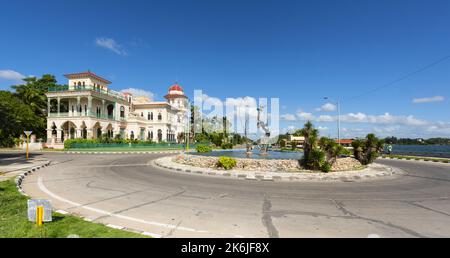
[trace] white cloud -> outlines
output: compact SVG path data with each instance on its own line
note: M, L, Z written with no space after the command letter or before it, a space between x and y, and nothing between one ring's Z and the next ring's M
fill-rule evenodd
M450 122L438 122L431 125L425 130L428 132L433 133L446 134L450 134Z
M341 116L341 122L359 123L382 124L392 124L414 126L421 126L429 124L431 122L424 120L418 119L411 115L409 116L395 116L388 113L381 115L367 115L363 113L360 112L356 113L349 113Z
M25 78L25 76L18 72L11 70L0 70L0 79L2 79L14 81L20 81Z
M414 98L412 102L415 104L429 103L436 102L441 102L445 100L446 99L442 96L433 96L435 97L421 98Z
M328 115L320 115L316 120L316 121L321 122L332 122L336 120L336 117L335 117Z
M149 91L143 90L144 89L131 88L127 88L129 89L124 89L120 91L126 93L124 92L130 93L134 96L132 97L146 97L153 101L155 94Z
M327 103L323 105L319 108L316 108L316 111L319 112L329 112L334 111L338 108L337 107L335 104L329 103Z
M300 121L301 120L315 120L315 118L312 113L310 113L299 110L296 114Z
M320 131L327 131L330 129L327 127L319 126L317 129Z
M202 103L204 107L205 106L207 107L218 106L223 106L223 102L219 99L214 97L211 97L206 94L201 94L203 95L196 94L194 97L195 104L196 103Z
M119 55L126 56L127 54L127 53L114 39L110 38L98 38L95 40L95 44L100 47L105 48Z
M285 115L281 115L281 119L287 121L294 121L296 120L296 116L292 114L283 114Z

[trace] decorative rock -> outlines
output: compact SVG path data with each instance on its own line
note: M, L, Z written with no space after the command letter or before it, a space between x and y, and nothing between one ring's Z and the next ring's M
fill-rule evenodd
M307 172L300 165L299 160L288 160L270 159L264 160L258 159L236 158L237 163L234 169L239 170L262 171L298 172ZM172 161L180 164L205 168L212 168L220 170L223 168L217 167L218 157L200 156L182 154L174 157ZM341 158L336 160L332 167L332 171L342 171L355 170L359 168L363 168L359 161L353 158Z

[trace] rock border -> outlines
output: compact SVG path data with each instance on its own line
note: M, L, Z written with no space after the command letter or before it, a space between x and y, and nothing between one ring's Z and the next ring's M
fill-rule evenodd
M121 226L111 224L107 224L99 222L94 221L86 217L77 215L64 210L57 210L53 209L53 212L59 213L63 215L69 215L78 217L84 220L85 221L100 224L114 229L118 229L134 233L140 234L145 236L149 236L155 238L159 238L163 237L161 235L145 231L133 229ZM25 172L18 175L15 179L16 186L20 194L27 197L31 198L31 196L27 195L23 190L22 188L22 184L26 177L31 174L38 171L39 170L49 166L51 163L51 161L48 161L42 165L34 167L29 169Z
M291 172L259 171L229 170L229 171L210 168L205 168L176 163L172 160L175 156L167 156L153 160L153 164L161 168L167 169L173 172L180 172L222 178L226 178L257 181L295 182L347 182L364 181L383 178L384 177L401 176L406 174L406 172L402 170L384 165L378 164L372 164L368 167L362 170L352 171L344 171L325 173L313 173Z

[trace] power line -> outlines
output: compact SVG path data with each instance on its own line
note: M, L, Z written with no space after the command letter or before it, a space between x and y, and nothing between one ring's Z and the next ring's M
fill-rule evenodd
M348 102L366 95L377 91L391 86L399 82L409 78L415 75L425 71L449 59L450 55L441 58L423 67L412 72L406 74L402 76L397 79L385 84L365 92L359 95L352 97L348 99L347 99L343 101Z

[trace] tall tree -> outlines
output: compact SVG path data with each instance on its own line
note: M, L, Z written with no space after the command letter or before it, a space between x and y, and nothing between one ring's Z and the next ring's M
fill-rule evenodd
M51 88L64 87L63 85L58 85L54 75L46 74L40 78L34 77L30 77L23 79L24 83L11 86L14 91L14 93L7 91L1 91L0 98L0 145L5 146L12 146L14 138L20 137L24 130L32 130L37 137L45 139L46 135L47 101L45 93Z
M20 137L24 130L31 130L35 131L39 129L42 122L41 119L36 119L34 112L30 106L24 103L12 93L8 91L0 91L0 146L8 147L12 147L14 144L14 139Z

